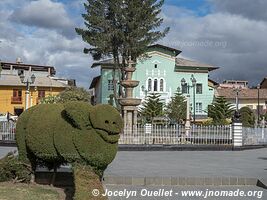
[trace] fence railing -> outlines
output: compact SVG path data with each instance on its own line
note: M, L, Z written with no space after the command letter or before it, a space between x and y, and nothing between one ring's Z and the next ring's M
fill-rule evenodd
M161 144L172 145L181 144L204 145L231 145L233 141L232 140L232 125L222 126L212 126L192 125L190 130L186 130L185 125L180 125L176 124L172 125L153 125L149 124L145 125L138 124L137 126L131 127L125 127L120 137L119 144L139 144L154 145ZM243 137L243 145L267 145L267 128L251 128L243 127L242 131ZM12 121L6 122L0 122L0 141L9 142L14 142L15 140L16 123Z
M242 134L243 132L243 145L266 145L267 143L267 128L262 128L258 127L254 128L247 127L243 127Z
M123 132L120 137L119 144L146 144L150 145L155 144L165 144L169 145L182 144L207 145L227 145L232 144L232 139L231 126L207 126L193 125L190 130L186 130L185 125L178 125L139 125L132 127L125 127Z
M11 142L15 141L15 137L16 123L11 121L7 122L1 122L0 120L0 141L7 141L5 142L13 141Z

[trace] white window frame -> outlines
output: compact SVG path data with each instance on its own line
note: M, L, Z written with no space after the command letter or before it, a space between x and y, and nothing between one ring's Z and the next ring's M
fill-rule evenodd
M202 113L203 109L203 103L201 102L196 102L196 113Z

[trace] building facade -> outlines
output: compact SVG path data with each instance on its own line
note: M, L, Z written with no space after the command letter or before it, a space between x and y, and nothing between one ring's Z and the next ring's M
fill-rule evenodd
M259 114L262 115L266 113L267 107L267 89L263 88L259 89L243 88L242 87L238 88L224 88L218 87L215 92L215 96L221 96L225 97L226 100L232 104L235 109L238 103L238 105L239 109L243 107L248 107L252 110L253 110L256 116L257 116L259 110Z
M134 97L142 99L143 102L148 94L153 93L157 93L161 95L161 99L164 104L168 103L174 95L175 93L180 92L189 97L191 106L191 113L195 109L196 119L202 119L207 117L207 107L212 103L214 95L214 88L209 83L209 72L218 68L213 66L177 57L182 51L158 44L149 47L147 53L148 57L143 59L139 59L136 66L136 70L133 75L132 79L140 81L139 85L134 90ZM100 76L95 77L91 83L90 88L91 92L94 96L93 102L96 104L99 103L108 103L113 92L113 64L111 59L92 64L92 68L100 67ZM192 87L192 75L196 81L195 87ZM116 74L116 78L118 81L118 74ZM193 103L195 100L195 107L194 107Z
M51 95L56 95L65 90L68 86L68 84L61 82L63 81L54 80L54 76L56 72L54 67L50 66L43 66L39 65L25 64L18 62L17 63L1 62L0 83L0 114L10 113L14 115L20 115L26 108L26 103L30 107L35 105L39 103L42 98ZM25 81L31 81L32 75L34 78L34 83L30 84L28 98L26 98L26 83L22 83L21 78Z

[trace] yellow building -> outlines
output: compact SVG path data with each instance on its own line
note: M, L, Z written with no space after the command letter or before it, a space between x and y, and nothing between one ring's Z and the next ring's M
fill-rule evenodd
M63 91L69 86L67 82L62 81L62 79L58 80L54 76L56 72L54 67L50 66L44 66L27 64L23 64L19 62L15 63L1 62L0 83L0 113L4 114L8 112L15 115L19 115L26 109L39 103L41 98L50 95L56 95ZM28 84L28 90L26 89Z

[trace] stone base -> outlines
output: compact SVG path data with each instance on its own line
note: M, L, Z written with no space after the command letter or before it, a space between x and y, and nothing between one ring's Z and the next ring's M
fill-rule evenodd
M137 122L137 117L138 111L137 107L133 106L124 106L122 109L124 124L124 128L128 130L130 133L134 128L135 126L136 128Z

